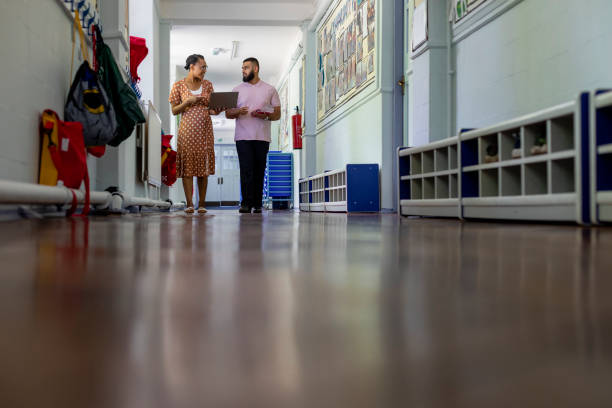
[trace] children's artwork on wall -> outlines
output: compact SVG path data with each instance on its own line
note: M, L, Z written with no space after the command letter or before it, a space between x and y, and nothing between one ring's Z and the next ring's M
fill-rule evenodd
M369 0L368 10L367 19L368 26L370 26L375 23L375 1L377 0Z
M288 103L289 99L287 82L281 87L279 94L281 106L280 133L279 147L283 150L289 148L289 128L288 124L289 120L289 110Z
M351 22L349 30L350 35L350 39L349 46L350 51L349 55L354 56L356 52L356 25L352 22Z
M318 92L317 98L318 104L317 103L318 109L319 111L324 109L323 102L323 94L322 92Z
M351 89L355 88L356 84L356 58L354 54L351 58L350 73L350 78L349 89Z
M320 56L318 96L318 121L323 120L327 115L347 102L376 78L375 56L376 50L376 0L337 0L335 5L317 31L317 43Z
M361 21L362 29L362 35L365 39L368 33L368 3L366 2L361 9L362 11Z
M367 79L367 62L364 57L364 59L362 61L362 72L361 83L363 84Z
M346 30L343 35L343 62L345 62L348 60L349 56L349 50L348 45L349 41L348 34L348 30Z
M454 18L454 22L457 22L462 19L470 13L472 12L483 3L488 0L452 0L453 7L452 12Z
M369 27L368 44L368 52L372 52L374 50L375 46L375 25L373 25Z

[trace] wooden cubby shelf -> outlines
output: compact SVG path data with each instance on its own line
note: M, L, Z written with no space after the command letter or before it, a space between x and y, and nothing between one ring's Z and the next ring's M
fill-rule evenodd
M347 164L344 168L332 171L328 171L308 178L300 180L300 210L316 212L380 212L380 205L379 164Z
M588 224L588 211L583 211L586 202L583 193L584 172L588 171L584 155L589 151L589 139L583 125L589 95L583 92L576 100L500 123L486 128L463 131L458 136L418 147L398 149L399 213L405 215L511 220L570 221ZM596 175L593 187L600 211L599 215L602 220L612 220L612 119L612 93L597 96L597 105L592 114L598 119L592 136L598 140L592 153L597 156Z
M460 212L458 192L459 173L458 138L454 137L422 147L398 149L399 189L398 195L399 199L398 207L402 215L410 215L444 217L458 217Z

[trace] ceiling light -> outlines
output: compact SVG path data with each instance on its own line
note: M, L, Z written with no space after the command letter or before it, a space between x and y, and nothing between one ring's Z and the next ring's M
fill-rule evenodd
M232 45L231 58L232 59L236 58L238 54L238 49L239 41L232 41Z

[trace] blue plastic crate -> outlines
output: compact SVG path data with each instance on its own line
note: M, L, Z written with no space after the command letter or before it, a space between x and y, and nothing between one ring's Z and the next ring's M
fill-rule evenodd
M264 185L264 203L269 208L291 208L293 201L293 153L284 153L272 151L268 154ZM278 206L272 205L276 202L285 202L285 205Z

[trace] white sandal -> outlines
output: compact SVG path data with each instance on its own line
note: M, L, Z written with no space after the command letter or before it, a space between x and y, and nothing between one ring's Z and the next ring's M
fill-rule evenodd
M185 213L189 214L193 214L194 213L194 209L191 205L189 208L188 206L185 210L184 209Z
M199 207L197 210L198 214L203 214L207 213L207 210L203 207Z

